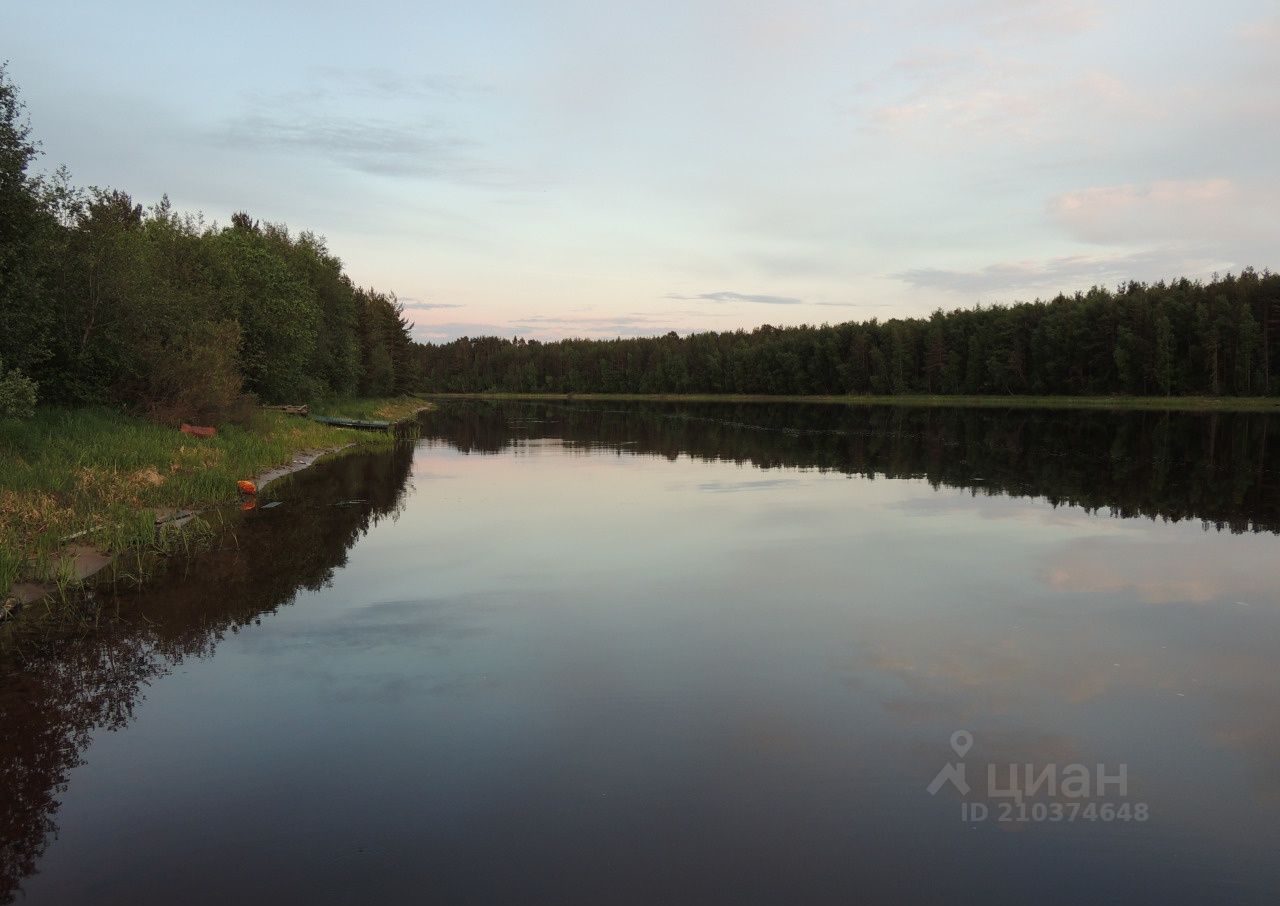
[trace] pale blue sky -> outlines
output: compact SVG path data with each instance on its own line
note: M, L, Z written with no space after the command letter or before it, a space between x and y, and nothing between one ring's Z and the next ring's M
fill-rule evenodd
M461 334L613 336L885 317L1082 289L1092 284L1277 266L1280 226L1280 2L1256 0L1196 3L979 0L886 3L700 2L633 4L598 2L341 3L43 3L0 6L0 54L23 93L49 169L65 162L78 183L118 186L148 204L167 191L175 205L224 223L235 209L323 234L356 280L403 296L424 340Z

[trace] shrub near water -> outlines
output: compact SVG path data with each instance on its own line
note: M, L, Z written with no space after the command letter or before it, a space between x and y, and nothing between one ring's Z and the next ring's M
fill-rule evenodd
M153 363L145 385L137 394L150 418L163 424L176 425L186 421L202 424L211 424L229 420L244 422L253 407L252 398L242 392L243 380L235 356L241 340L241 327L234 321L210 322L204 321L186 325L167 341L154 341L146 356Z
M29 417L33 412L37 395L37 387L35 383L16 370L6 372L3 361L0 359L0 419Z

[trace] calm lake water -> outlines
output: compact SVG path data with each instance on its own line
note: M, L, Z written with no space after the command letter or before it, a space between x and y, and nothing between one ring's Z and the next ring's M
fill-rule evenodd
M446 403L423 420L422 437L390 453L344 457L269 489L280 505L247 515L232 546L178 562L143 593L102 594L99 626L60 630L27 620L4 631L0 699L0 898L35 904L405 903L1276 903L1280 887L1280 422L1265 416L723 405Z

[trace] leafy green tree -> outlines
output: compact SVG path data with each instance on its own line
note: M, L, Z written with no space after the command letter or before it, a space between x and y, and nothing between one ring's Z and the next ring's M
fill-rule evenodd
M47 259L43 255L42 241L55 226L41 199L41 182L28 172L39 151L24 115L24 107L4 65L0 65L0 326L0 356L16 367L31 370L47 359L49 322L47 311L40 303Z
M148 210L118 189L77 189L64 168L43 179L30 173L37 153L15 87L0 67L0 351L0 356L36 380L46 401L65 404L112 403L139 410L166 421L185 417L216 418L240 407L245 390L267 401L301 401L324 395L347 395L375 388L380 392L407 392L419 387L419 364L403 309L392 296L371 291L359 295L322 238L306 231L294 237L283 224L263 224L238 211L222 230L173 210L166 196ZM10 386L26 388L15 376Z
M37 400L37 384L16 370L5 371L4 360L0 360L0 418L27 418L32 414Z

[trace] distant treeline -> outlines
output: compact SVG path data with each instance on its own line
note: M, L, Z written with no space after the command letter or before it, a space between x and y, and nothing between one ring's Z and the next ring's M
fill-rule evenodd
M407 322L394 296L354 286L321 238L306 232L293 236L282 224L259 224L241 212L222 228L174 212L166 199L146 211L121 191L74 188L63 170L51 177L34 176L30 168L36 152L14 88L0 69L0 385L14 368L36 381L41 402L71 404L108 402L127 405L166 419L227 414L246 391L269 402L293 402L333 395L390 395L417 386Z
M1247 271L1208 282L1131 283L1114 291L1101 288L1048 301L933 313L930 317L786 328L766 326L754 330L639 339L538 341L472 337L417 349L428 389L444 391L814 394L1255 395L1280 394L1280 275Z

